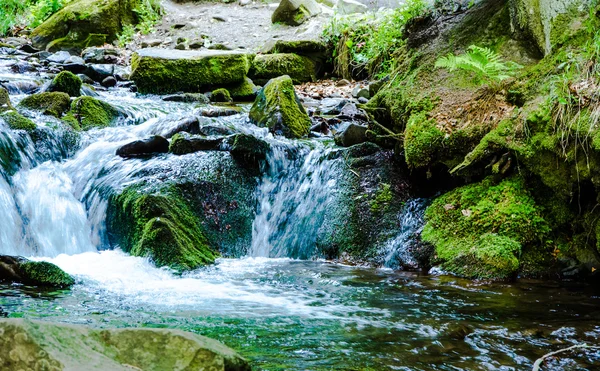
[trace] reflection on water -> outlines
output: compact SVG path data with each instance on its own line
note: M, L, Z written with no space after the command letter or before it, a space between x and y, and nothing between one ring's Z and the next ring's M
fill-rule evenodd
M547 282L523 281L513 285L476 283L448 276L427 276L383 270L343 266L329 263L266 258L222 259L214 266L177 277L167 270L154 268L146 259L127 256L117 250L71 256L61 255L51 260L76 277L79 283L69 292L44 292L22 287L0 286L0 307L10 317L47 318L53 321L87 324L94 326L139 326L181 328L219 339L252 360L261 370L530 370L535 359L552 350L583 342L594 344L600 341L600 297L597 290L590 286ZM550 364L553 370L595 370L600 364L600 351L581 351Z

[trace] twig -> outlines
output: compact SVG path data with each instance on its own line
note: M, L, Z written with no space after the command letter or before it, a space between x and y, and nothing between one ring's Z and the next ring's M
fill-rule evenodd
M586 348L599 349L600 347L594 346L590 346L584 343L584 344L573 345L573 346L548 353L535 361L532 371L540 371L540 368L545 359L561 353L577 349Z

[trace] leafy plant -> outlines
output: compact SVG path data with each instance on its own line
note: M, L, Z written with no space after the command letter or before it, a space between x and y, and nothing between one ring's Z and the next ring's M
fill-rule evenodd
M0 3L0 36L8 34L11 29L18 24L23 23L25 19L25 14L29 3L21 0L2 0Z
M475 74L477 81L485 81L494 85L512 76L514 72L523 67L516 63L508 61L503 61L500 55L488 48L472 45L468 47L467 53L457 56L451 53L446 56L440 58L435 62L435 67L440 68L445 68L450 71L461 70L467 71Z
M159 22L162 16L162 10L158 0L143 0L138 7L134 9L138 22L137 26L127 25L124 26L122 31L118 37L117 44L122 48L132 41L136 33L139 32L142 34L149 34L154 30L154 26Z

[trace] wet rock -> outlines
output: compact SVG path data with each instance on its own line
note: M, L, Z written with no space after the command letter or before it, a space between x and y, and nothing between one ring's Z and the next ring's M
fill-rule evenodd
M364 98L368 99L370 98L370 94L368 89L367 88L363 88L359 86L356 86L352 91L352 96L355 98Z
M24 61L18 61L18 62L14 64L10 67L12 72L20 74L35 71L36 69L32 64Z
M171 138L176 134L180 132L186 132L192 134L200 134L200 120L196 117L186 117L174 123L172 129L167 132L164 136L166 138Z
M133 55L131 79L135 82L141 93L150 93L165 94L179 92L195 92L231 84L243 83L250 67L250 58L248 54L240 52L204 50L198 51L179 51L155 49L142 49Z
M39 52L40 50L33 47L32 45L28 44L22 44L18 49L23 52L27 53L32 54Z
M252 121L257 125L263 127L268 127L271 132L278 135L283 135L290 138L300 138L305 136L310 132L311 121L306 111L300 102L294 88L292 80L289 76L282 76L270 80L260 91L250 111L249 116Z
M230 147L230 153L235 160L247 166L257 169L259 169L261 165L265 160L270 150L270 146L266 141L247 134L237 134L227 140Z
M174 48L174 49L179 50L186 50L187 48L185 43L181 43L177 44Z
M85 74L95 81L97 82L101 82L108 77L113 76L115 71L115 66L111 64L91 64L87 66Z
M117 85L117 81L114 77L110 76L108 77L106 77L101 83L102 86L108 88L113 87Z
M42 92L44 93L34 94L24 98L19 104L19 106L30 110L41 112L46 115L50 115L59 118L69 110L71 104L69 95L63 92Z
M0 339L0 369L9 370L31 370L35 369L54 370L85 370L89 371L112 370L116 371L137 370L189 370L193 369L235 371L251 371L248 362L232 350L219 342L196 334L175 330L138 328L132 329L97 329L67 324L56 324L46 321L37 321L22 319L0 319L0 332L5 335Z
M37 286L46 286L62 288L66 288L71 286L75 283L72 277L67 274L54 264L47 262L34 262L21 257L8 256L4 255L0 255L0 281L14 283Z
M86 61L85 63L84 59L78 56L71 56L63 63L68 64L72 64L85 65Z
M368 122L368 117L365 111L358 108L355 104L347 103L342 109L339 114L338 118L344 120L355 120Z
M212 44L208 46L208 49L211 50L225 50L223 51L229 50L233 50L233 48L224 44L220 43L215 43L217 44Z
M253 101L258 93L258 88L250 78L245 78L244 81L236 85L228 86L227 90L228 90L232 98L237 101Z
M138 1L106 0L100 2L93 0L81 0L71 2L64 7L35 29L30 36L33 46L41 50L71 50L78 53L88 47L102 45L113 42L121 32L123 27L127 25L135 24L140 18L133 10L139 5Z
M444 332L444 336L453 339L459 340L463 340L470 334L474 331L473 327L467 324L459 323L450 323Z
M211 97L211 101L214 102L222 102L220 103L227 102L232 102L233 100L228 90L223 88L220 88L213 91L212 90Z
M148 157L157 154L169 152L169 141L164 137L156 135L144 140L138 140L119 147L116 152L116 155L125 158Z
M370 97L371 97L375 96L384 85L389 82L390 78L391 77L387 76L377 81L371 82L368 86L369 93Z
M328 133L329 135L330 129L329 124L325 121L322 121L318 123L312 126L311 127L309 131L327 135Z
M225 136L233 134L233 131L229 128L221 124L207 124L209 125L204 125L200 126L199 131L200 134L207 136Z
M10 99L9 94L7 90L3 88L0 88L0 112L13 109Z
M220 107L216 106L216 107L205 108L200 111L200 114L205 117L209 117L213 118L218 117L232 116L241 113L241 108L233 106L229 107L224 106Z
M320 104L319 109L322 115L339 115L344 106L349 103L348 100L341 98L326 98L321 100Z
M99 128L108 126L115 121L118 117L122 116L122 112L113 107L109 104L105 102L89 96L84 96L74 100L71 104L71 108L65 119L75 130L87 130L93 128Z
M367 140L366 133L368 127L351 123L340 132L336 134L334 138L337 145L344 147L348 147L365 142Z
M93 80L88 76L84 74L77 74L77 75L81 80L83 84L93 85L94 84L94 80Z
M184 132L180 132L173 136L169 148L169 152L178 155L193 153L200 151L215 150L220 150L224 140L224 138L209 138L194 136Z
M56 76L49 85L47 89L48 92L62 92L67 94L72 97L77 97L81 95L80 90L81 92L82 83L81 79L72 73L67 71L63 71Z
M115 49L92 47L86 49L82 52L82 56L85 63L94 64L116 64L118 60L118 51Z
M38 91L40 87L37 82L30 81L26 81L20 80L22 81L13 81L5 83L1 83L0 85L6 89L10 94L32 94Z
M164 96L161 100L173 102L196 103L209 104L209 99L204 94L198 93L185 93L181 94L176 94Z
M71 57L70 53L66 51L60 51L50 55L47 59L47 61L52 63L63 64Z
M6 123L8 127L14 130L24 130L30 132L34 131L37 127L35 123L15 110L8 110L0 113L0 119Z
M258 84L264 84L270 79L285 75L290 76L295 84L299 84L305 82L312 82L316 81L317 71L316 63L308 57L290 53L280 53L276 54L257 55L254 59L252 67L249 73L249 77Z
M359 103L361 104L365 104L369 102L369 99L363 97L359 97L358 100Z
M321 13L321 6L314 0L282 0L272 15L271 19L273 23L281 23L292 26L298 26L310 18Z
M85 72L86 68L87 68L85 64L81 64L72 63L68 64L61 65L63 70L71 72L75 74L79 74Z

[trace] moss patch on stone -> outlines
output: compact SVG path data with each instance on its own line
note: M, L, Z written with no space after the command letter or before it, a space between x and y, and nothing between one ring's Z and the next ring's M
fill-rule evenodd
M291 138L300 138L306 136L310 130L311 120L297 97L291 78L287 75L270 80L259 93L250 111L249 116L251 120L261 127L268 127L273 133L279 133Z
M20 269L26 281L25 283L43 286L63 287L70 287L75 283L74 279L57 266L54 264L47 262L28 261L20 264Z
M224 88L220 88L212 91L211 96L211 101L216 102L232 102L233 100L228 90Z
M316 81L316 62L307 57L291 53L280 53L278 54L271 54L257 55L254 59L252 66L249 73L249 77L258 84L265 84L268 80L284 75L290 76L295 84L307 82L312 82Z
M234 85L228 86L227 90L228 90L231 96L234 100L243 101L248 101L246 100L252 101L256 96L257 90L256 86L251 79L245 78L243 82Z
M93 128L101 128L109 126L119 117L120 117L122 113L107 103L92 97L85 96L75 99L71 104L71 108L66 117L65 116L65 121L71 125L75 130L87 130Z
M63 92L47 92L43 93L35 94L25 97L19 104L19 106L27 109L41 112L44 114L53 116L59 118L69 110L71 103L69 95Z
M12 130L24 130L30 132L34 131L37 127L35 123L31 120L25 117L15 110L10 110L4 112L0 114L0 118L4 120Z
M79 97L82 84L82 82L80 78L74 74L68 71L62 71L53 79L48 89L49 92L62 92L67 94L72 97Z

